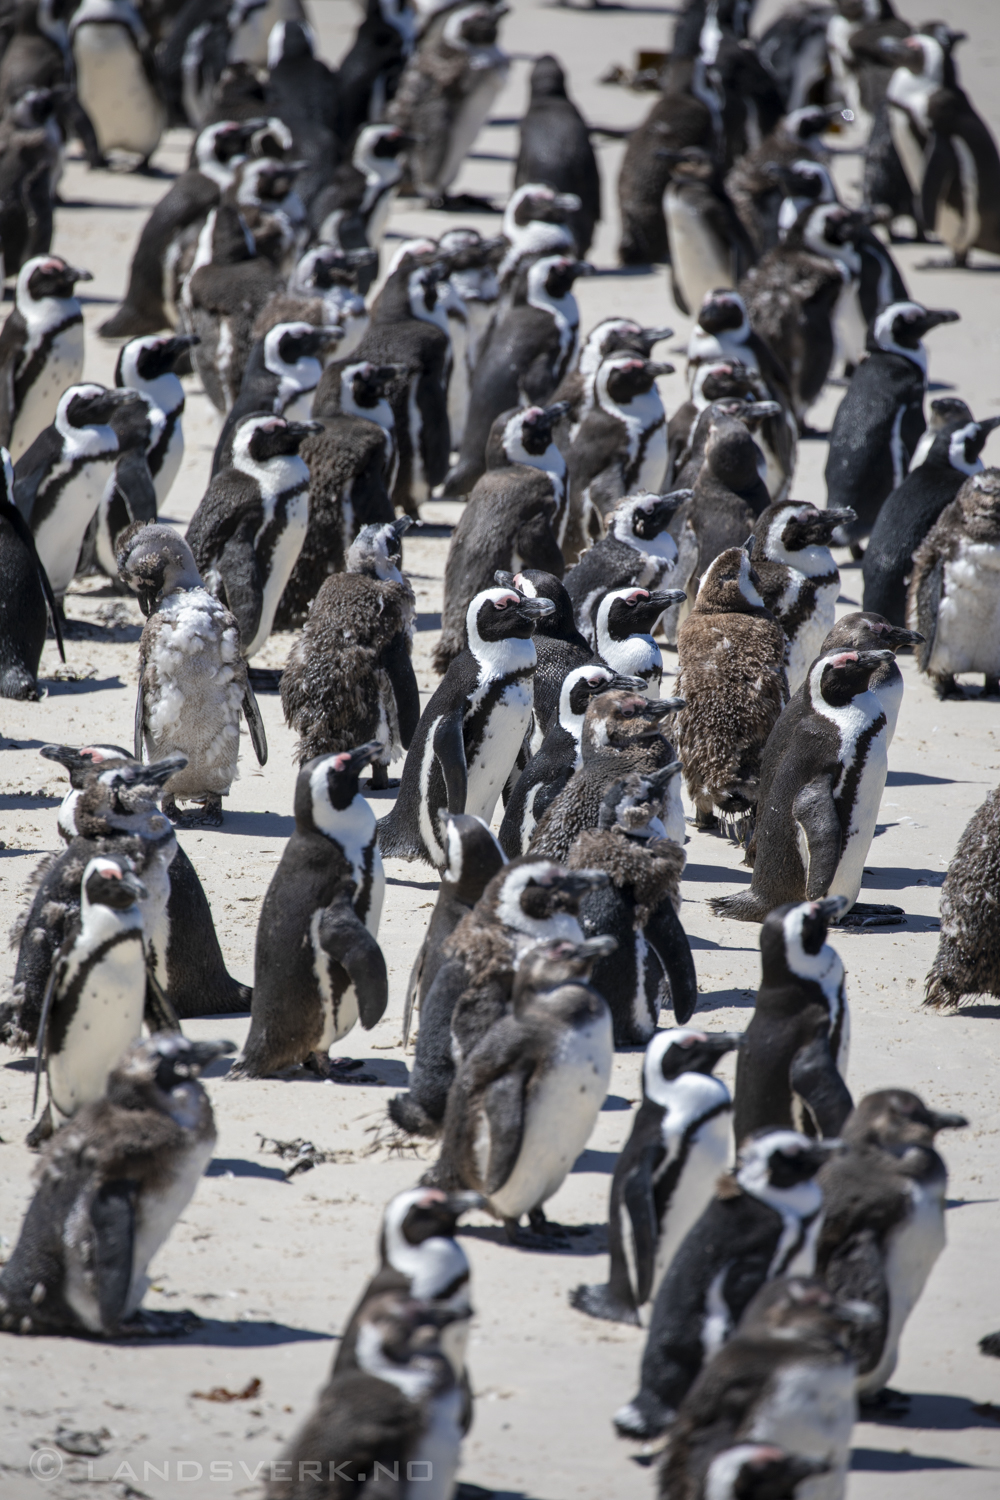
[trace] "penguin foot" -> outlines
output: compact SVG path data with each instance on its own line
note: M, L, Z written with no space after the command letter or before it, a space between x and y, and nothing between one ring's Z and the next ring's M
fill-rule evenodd
M362 1072L363 1064L362 1060L347 1058L331 1058L325 1054L313 1051L304 1062L304 1067L316 1073L326 1081L350 1084L372 1083L378 1081L376 1075Z
M394 1096L388 1103L388 1114L394 1125L407 1134L430 1138L436 1138L440 1133L442 1123L433 1119L417 1101L411 1090Z
M182 1338L204 1326L203 1320L190 1309L169 1312L139 1308L128 1322L118 1326L114 1334L115 1338Z
M880 927L901 925L906 913L903 909L892 905L857 902L850 911L836 925L840 928L859 928Z
M25 1139L25 1143L30 1149L37 1150L54 1135L54 1128L51 1111L51 1104L46 1104L45 1108L38 1120L29 1132Z
M388 767L382 764L372 763L369 786L372 791L382 791L397 788L400 784L399 779L390 779L388 773Z
M163 798L161 805L164 815L178 827L220 827L223 823L222 801L220 795L210 793L198 800L194 807L184 812L179 811L175 799L168 795Z
M614 1417L614 1425L619 1435L627 1438L647 1440L661 1436L675 1420L676 1412L662 1403L652 1392L641 1390L636 1398L618 1411Z
M984 678L983 697L993 697L1000 696L1000 677L987 675Z
M609 1285L580 1284L569 1293L569 1302L572 1307L592 1317L637 1326L641 1323L636 1308L614 1299Z
M498 207L489 199L475 194L462 193L455 195L443 194L427 202L427 208L438 211L461 213L499 213Z
M862 1419L866 1417L873 1418L886 1417L891 1418L905 1415L911 1405L911 1398L909 1394L887 1386L878 1391L859 1398L859 1414Z
M985 1336L980 1340L978 1346L982 1354L1000 1359L1000 1331L992 1334Z

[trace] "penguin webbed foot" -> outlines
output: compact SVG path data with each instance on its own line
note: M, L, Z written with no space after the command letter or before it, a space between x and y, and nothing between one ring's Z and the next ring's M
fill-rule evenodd
M640 1320L637 1310L633 1307L615 1299L608 1284L580 1284L568 1293L570 1306L589 1316L604 1320L639 1326Z
M519 1248L541 1250L545 1251L569 1248L570 1237L583 1237L590 1231L584 1226L567 1226L548 1220L542 1207L538 1207L528 1212L529 1228L525 1231L516 1219L504 1219L504 1226L508 1241Z
M325 1053L313 1051L305 1060L303 1066L329 1082L351 1084L373 1083L378 1081L376 1075L363 1072L363 1061L345 1057L331 1058Z
M906 1415L912 1402L909 1394L887 1386L878 1391L859 1397L859 1416L861 1420L902 1417Z
M865 903L857 902L847 914L835 924L840 928L869 928L901 925L905 917L904 909L888 904Z
M676 1417L676 1411L662 1403L651 1391L640 1390L639 1394L630 1402L616 1413L613 1420L617 1432L622 1437L641 1440L650 1440L660 1437L672 1424Z
M25 1139L25 1143L31 1150L38 1150L54 1135L54 1124L52 1118L51 1103L47 1103L41 1115L28 1134Z
M206 827L219 827L223 825L223 816L221 795L216 793L208 793L196 803L195 807L182 812L178 807L174 797L167 795L162 800L161 806L163 813L175 826L183 828Z
M140 1307L127 1322L119 1325L112 1336L117 1339L149 1339L182 1338L204 1326L203 1320L193 1310L167 1311L145 1309Z

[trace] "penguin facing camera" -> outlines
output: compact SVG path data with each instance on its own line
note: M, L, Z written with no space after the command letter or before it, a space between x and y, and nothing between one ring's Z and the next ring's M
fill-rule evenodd
M670 248L671 286L674 301L681 313L692 315L701 305L705 296L722 287L736 288L757 258L753 245L725 189L722 174L710 151L700 146L689 146L677 151L663 150L663 157L670 174L663 202Z
M789 644L786 667L790 694L796 693L804 680L810 665L821 654L823 642L835 624L835 605L840 589L840 575L828 546L837 528L850 524L855 518L853 510L820 510L809 503L788 501L769 507L757 520L754 529L753 565L762 601L783 629Z
M251 1025L244 1047L229 1073L231 1079L262 1078L298 1064L340 1083L370 1081L373 1076L359 1072L361 1061L329 1057L329 1048L359 1023L366 1032L384 1015L388 997L387 971L377 939L386 881L377 845L375 817L359 790L359 773L382 753L382 745L374 741L348 751L311 760L299 770L295 791L295 828L264 897L257 932Z
M531 722L533 676L537 660L532 635L537 620L554 612L552 602L543 598L528 598L509 589L492 588L475 595L467 611L468 646L453 661L421 715L403 769L399 793L393 810L379 822L379 841L383 855L411 860L419 859L439 869L447 862L439 813L467 812L490 823L498 796L513 767Z
M346 749L369 738L378 738L383 746L381 757L372 761L372 790L389 788L388 766L408 749L420 716L419 693L411 658L416 603L411 585L401 572L403 535L411 523L406 516L388 525L363 527L347 554L347 572L329 575L315 600L282 674L280 693L286 722L299 734L298 763Z
M687 596L683 591L676 589L653 591L634 587L609 591L597 604L594 622L594 649L600 661L618 674L640 676L646 684L645 692L652 701L659 698L664 668L662 654L651 633L664 612L683 602Z
M62 393L82 379L84 356L83 312L74 291L78 282L93 280L90 272L74 268L58 256L41 255L24 263L17 275L13 308L0 331L0 440L7 447L15 464L43 431L55 421Z
M161 511L179 471L184 453L183 416L185 404L184 390L177 372L178 365L188 356L196 338L191 335L146 335L124 343L115 366L115 387L137 391L150 402L151 437L146 457L155 492L157 512Z
M940 898L940 934L937 952L926 979L924 1005L943 1010L960 1006L968 995L1000 994L1000 962L996 953L992 928L982 921L983 901L991 901L1000 889L998 854L1000 847L1000 792L992 791L975 812L963 832L947 870Z
M216 1132L212 1107L198 1075L218 1057L235 1049L230 1041L194 1041L175 1032L160 1032L132 1047L111 1070L103 1097L82 1107L74 1117L73 1130L57 1133L42 1160L37 1187L12 1255L0 1273L0 1327L22 1334L81 1334L108 1338L188 1332L193 1315L143 1311L140 1304L149 1285L146 1270L189 1202L215 1148Z
M509 1242L528 1248L548 1247L567 1232L547 1219L542 1205L557 1192L591 1134L607 1092L613 1060L611 1015L604 997L589 982L594 960L614 950L614 938L594 937L582 941L550 940L529 948L518 962L510 1012L498 1018L474 1048L463 1056L450 1091L443 1125L441 1155L430 1173L436 1185L470 1188L483 1194L485 1209L503 1222ZM478 1145L485 1133L490 1143L485 1157ZM531 1228L527 1236L518 1226L524 1214Z
M144 751L158 758L179 751L188 757L186 767L166 784L162 806L167 817L184 826L221 826L223 798L236 774L239 749L239 714L243 712L258 763L266 764L267 746L263 723L249 681L236 618L206 589L189 546L168 527L136 525L128 528L117 539L119 578L137 597L146 620L139 646L139 681L135 717L135 755L139 759ZM177 797L196 801L199 810L180 813L176 804ZM201 649L192 654L187 642L197 637Z
M138 170L145 170L167 124L167 113L158 84L151 41L139 13L127 0L85 0L73 13L68 30L77 95L92 123L102 155L119 149L139 158Z
M595 637L594 614L600 602L608 592L633 587L659 591L667 582L683 588L686 582L677 576L678 548L668 529L669 523L678 507L690 496L688 491L675 491L669 495L641 492L619 501L606 517L606 532L566 574L565 583L580 630L593 644Z
M688 146L712 147L714 143L713 114L707 104L682 84L657 97L645 120L630 134L618 179L617 190L622 229L618 250L619 262L624 265L643 265L669 263L671 254L664 211L664 197L671 178L670 159L662 154L665 147L678 152Z
M606 1285L578 1285L570 1294L571 1305L592 1317L639 1326L639 1309L653 1299L679 1245L710 1203L717 1178L729 1165L731 1101L728 1088L714 1073L723 1056L742 1045L740 1034L703 1032L681 1027L656 1032L646 1048L641 1075L642 1099L628 1139L617 1160L609 1198L609 1271ZM630 1234L632 1254L625 1247Z
M823 1222L823 1194L815 1175L839 1143L814 1142L792 1130L765 1129L741 1144L735 1168L718 1180L712 1199L679 1246L661 1282L652 1311L641 1367L641 1385L638 1394L614 1416L620 1436L649 1439L665 1431L675 1420L682 1403L702 1369L727 1341L754 1296L766 1282L785 1276L810 1276L814 1273L817 1243Z
M310 416L314 392L324 371L320 356L340 340L340 327L317 327L305 322L277 323L254 344L247 362L239 394L224 422L213 457L212 476L231 466L236 430L247 417L263 413L283 416L290 421L307 421Z
M544 183L559 193L576 195L580 205L567 219L579 254L586 257L592 241L596 224L601 220L601 185L598 165L586 121L568 95L564 70L555 56L545 55L535 61L530 75L528 108L520 122L519 146L514 175L515 188L527 183Z
M37 677L49 620L52 624L61 660L66 663L58 609L47 574L39 556L31 530L13 501L14 476L8 451L0 449L4 490L0 500L0 697L23 700L37 700L41 697Z

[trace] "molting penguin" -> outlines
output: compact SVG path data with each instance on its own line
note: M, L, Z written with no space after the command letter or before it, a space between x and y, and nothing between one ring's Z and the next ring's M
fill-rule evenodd
M38 256L21 266L15 287L14 308L5 320L0 338L0 435L15 464L39 435L55 420L58 404L67 387L79 382L83 371L83 314L74 290L77 282L92 280L91 273L76 269L56 256Z
M1000 896L1000 790L991 792L973 815L962 834L948 868L940 898L940 939L935 957L927 976L924 1005L947 1010L962 1004L964 997L982 994L1000 995L1000 956L997 952L994 929L982 922L983 900L991 902Z
M788 640L787 671L789 690L793 695L801 685L812 662L821 654L822 644L835 622L835 606L840 588L840 575L828 546L835 530L855 519L853 511L820 510L807 502L787 501L764 510L754 526L753 564L764 605L781 625Z
M555 611L548 599L525 597L509 589L495 588L479 593L470 603L467 615L468 647L455 658L421 716L406 759L396 806L379 824L380 845L384 856L422 860L440 869L446 861L439 811L468 812L490 822L498 795L512 769L530 723L536 653L531 637L536 620Z
M144 168L158 145L168 117L157 83L151 41L139 13L127 0L85 0L72 15L69 30L78 99L92 122L102 154L121 149L139 157L139 166Z
M279 416L250 416L234 431L232 464L215 475L189 524L186 538L208 588L236 615L242 652L247 659L264 647L272 628L276 610L305 538L308 521L309 471L297 451L305 437L319 429L318 423L289 421Z
M858 518L844 530L844 536L853 546L869 534L884 500L903 481L924 426L923 401L927 378L927 358L921 337L933 327L957 321L958 313L928 310L913 302L892 304L877 316L869 339L868 356L856 369L833 421L826 467L827 503L830 508L853 508Z
M47 575L39 557L30 527L13 502L13 473L8 452L0 448L0 462L3 466L4 493L0 499L0 698L37 699L40 695L37 683L38 669L47 633L47 621L51 619L61 658L65 660L58 610Z
M699 309L705 296L720 288L736 288L756 258L754 247L725 190L722 175L710 151L697 145L664 154L671 174L663 201L670 247L671 284L674 301L681 312L692 316Z
M157 509L161 511L179 470L185 452L182 420L185 403L184 389L176 372L177 363L193 346L194 336L145 335L131 340L122 347L115 368L115 386L137 391L151 403L151 443L147 453L147 460L156 495Z
M609 591L597 606L594 627L594 649L600 660L615 672L641 677L645 683L647 697L654 700L659 697L664 669L662 654L651 634L664 611L684 601L686 594L679 590L652 591L636 588Z
M568 219L578 254L585 256L589 250L596 223L601 219L601 187L599 171L587 124L567 94L565 74L556 57L546 55L537 59L531 71L528 109L520 123L519 148L514 177L515 188L527 183L544 183L557 192L576 195L580 206Z
M309 419L314 393L323 372L320 355L339 340L340 329L332 327L318 328L306 322L276 323L251 349L239 393L223 425L213 458L212 475L232 465L233 438L239 425L248 417L262 413L271 413L297 422Z
M360 1063L329 1059L329 1048L359 1023L369 1031L383 1015L389 994L386 967L377 939L385 886L374 815L359 790L359 774L383 749L375 741L352 750L308 761L298 773L295 792L295 828L265 896L257 932L254 989L250 1030L242 1052L230 1072L230 1078L263 1077L298 1063L331 1078L348 1078Z
M92 1334L112 1338L127 1332L149 1334L188 1330L190 1314L143 1313L139 1305L148 1287L147 1268L189 1202L214 1150L216 1135L211 1103L197 1076L211 1061L234 1048L230 1042L193 1041L174 1032L160 1032L130 1049L109 1075L104 1097L78 1111L71 1130L56 1134L39 1167L39 1184L25 1218L16 1247L0 1275L0 1323L18 1333Z
M677 576L678 548L668 529L668 524L677 508L688 496L688 492L678 491L667 496L656 493L635 493L618 503L607 517L607 531L566 574L565 585L581 630L593 643L595 627L594 618L599 603L609 591L636 587L656 591L668 583L683 588L686 582Z
M843 915L846 905L842 896L778 908L769 913L761 930L762 980L737 1065L733 1123L735 1141L741 1142L766 1126L795 1128L812 1137L837 1138L853 1104L846 1085L850 1030L842 961L826 940L829 921Z
M765 1282L788 1275L812 1275L823 1216L823 1195L815 1176L835 1145L810 1141L793 1130L767 1129L741 1144L734 1171L718 1180L714 1197L678 1248L657 1293L642 1361L640 1393L614 1416L615 1426L623 1437L650 1438L664 1431L675 1419L677 1411L702 1368L728 1339L754 1295Z
M764 606L748 553L734 548L723 552L708 569L694 605L678 632L678 689L684 699L678 744L688 792L695 805L697 827L716 827L718 813L727 821L740 825L756 805L762 752L768 737L789 697L785 665L787 644L783 629Z
M828 157L819 140L820 136L841 118L849 119L838 104L830 106L809 105L789 111L773 132L743 156L728 173L725 182L727 192L759 255L763 254L778 243L780 235L779 213L783 194L782 169L793 169L801 163L807 168L819 167Z
M740 1035L678 1028L658 1031L646 1047L641 1076L642 1098L629 1135L616 1164L609 1199L609 1280L604 1285L580 1285L569 1295L572 1306L593 1317L639 1325L639 1309L653 1297L682 1240L710 1203L718 1176L729 1164L731 1101L728 1088L713 1072L723 1056L742 1044Z

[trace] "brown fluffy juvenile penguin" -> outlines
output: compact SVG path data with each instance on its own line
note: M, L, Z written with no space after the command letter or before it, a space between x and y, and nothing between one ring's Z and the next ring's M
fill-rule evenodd
M787 642L783 630L763 604L748 552L732 547L718 556L706 574L691 612L678 631L678 690L686 703L679 720L679 747L688 793L695 805L697 827L714 828L720 814L726 822L738 828L756 805L762 753L768 737L789 697L785 665Z
M420 714L419 693L411 659L416 597L401 571L402 536L411 523L407 516L388 525L363 527L347 554L347 571L326 578L291 652L279 686L286 723L299 734L298 763L376 739L384 748L372 765L372 787L380 790L389 786L387 767L407 749Z
M985 903L1000 902L1000 789L991 792L973 815L963 833L948 868L941 894L939 946L926 981L924 1005L947 1010L959 1006L964 998L982 994L1000 995L1000 936L995 923L988 919Z

